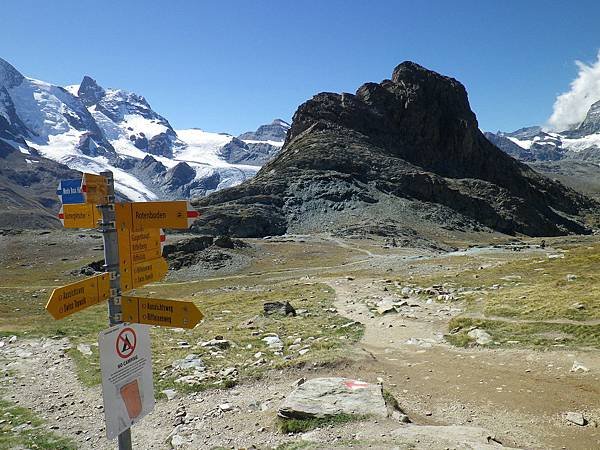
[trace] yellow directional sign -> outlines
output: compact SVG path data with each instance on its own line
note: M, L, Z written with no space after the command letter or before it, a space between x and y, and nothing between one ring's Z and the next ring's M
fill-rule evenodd
M123 321L151 325L182 328L193 328L202 320L203 316L194 303L189 301L181 301L147 298L122 296L122 305Z
M168 272L168 266L164 258L160 257L149 261L145 261L137 264L132 264L132 288L137 288L156 281L160 281Z
M61 319L107 299L110 297L110 276L106 273L92 277L54 289L50 298L46 306L46 310L56 319Z
M115 205L116 225L118 229L139 229L162 228L187 229L199 217L199 213L186 201L166 201L162 202L150 202L118 203Z
M152 229L133 231L118 228L119 257L120 261L121 287L123 292L133 289L132 274L132 265L155 259L160 258L162 254L162 244L165 239L165 235L161 229Z
M82 180L81 191L84 197L86 203L95 205L107 203L108 187L107 181L104 176L87 173L84 173Z
M87 204L63 204L58 216L65 228L96 228L99 220L101 219L101 214L94 204Z

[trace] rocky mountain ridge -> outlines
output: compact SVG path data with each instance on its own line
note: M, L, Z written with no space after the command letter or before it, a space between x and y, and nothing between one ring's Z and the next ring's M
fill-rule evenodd
M476 118L469 105L465 88L457 81L428 70L412 62L404 62L395 69L391 79L376 83L366 83L353 94L320 93L300 106L295 114L282 151L259 171L256 177L233 188L220 191L193 202L204 214L194 227L198 232L244 236L254 236L313 231L345 232L368 229L379 234L422 235L426 229L480 230L490 229L509 234L521 233L534 236L590 232L580 219L598 206L595 202L533 171L526 165L515 160L490 143L479 130Z

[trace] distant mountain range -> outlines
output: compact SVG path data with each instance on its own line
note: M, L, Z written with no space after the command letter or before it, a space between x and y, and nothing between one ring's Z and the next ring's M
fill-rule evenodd
M57 200L52 193L59 177L83 171L97 173L107 169L113 171L119 198L135 201L203 196L220 189L233 186L255 175L260 167L280 150L290 125L279 119L237 137L224 133L212 133L197 129L175 130L166 118L154 111L143 96L119 89L105 89L89 76L85 76L79 85L63 87L26 77L5 60L0 59L0 206L22 204L14 199L24 195L30 208L42 207L38 215L54 215ZM0 219L1 226L8 221Z
M499 131L495 133L488 132L484 133L488 140L513 157L527 163L533 168L574 188L589 195L600 198L600 100L591 106L585 118L582 122L571 129L559 132L546 130L539 126L533 126L519 129L513 132L505 132Z

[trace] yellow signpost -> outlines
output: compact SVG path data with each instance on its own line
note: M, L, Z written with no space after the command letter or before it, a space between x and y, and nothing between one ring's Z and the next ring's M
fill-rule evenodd
M94 204L66 204L61 207L58 217L65 228L96 228L101 216Z
M151 325L181 328L193 328L203 319L203 315L193 302L148 298L122 296L122 306L123 320L128 322Z
M156 281L160 281L168 272L168 265L164 258L160 257L152 260L136 264L132 264L132 287L135 289Z
M107 373L102 369L107 434L110 439L118 436L120 449L131 449L130 425L136 422L120 421L118 427L114 425L115 409L107 398L112 399L114 387L107 382L117 373L131 375L130 366L124 366L121 360L131 356L137 345L135 325L121 325L125 322L171 327L194 328L204 317L193 302L122 296L121 293L161 280L168 272L167 261L161 256L164 237L161 228L187 229L199 215L187 201L148 202L132 203L114 203L114 177L108 170L101 175L84 174L81 183L82 197L73 197L72 189L77 190L78 180L61 180L59 192L63 202L82 202L62 205L59 217L65 228L99 228L103 234L104 253L107 272L55 289L47 303L46 309L54 319L61 319L105 300L109 302L109 321L111 328L100 335L101 364L103 339L109 344L106 362L116 358L121 367L117 364L117 371ZM152 392L150 357L147 357L150 382L146 399L149 406L143 413L137 405L133 410L137 421L150 410L153 403ZM128 347L115 347L114 343L106 340L116 327L124 327L116 339L127 339ZM133 417L125 397L121 387L121 396L125 401L129 420ZM149 349L149 335L139 343ZM109 385L110 395L104 389L105 384Z
M160 258L162 254L162 243L164 242L165 236L161 229L151 229L135 231L131 231L127 229L119 229L117 233L118 238L121 282L121 289L125 292L134 288L132 278L132 265Z
M102 205L107 203L108 187L105 176L97 175L84 172L82 180L81 191L84 197L85 202L89 204Z
M110 279L108 273L104 273L89 278L54 289L46 305L46 309L56 320L61 319L73 314L93 305L106 300L110 297Z
M115 204L116 223L117 229L143 229L160 228L187 229L199 217L199 213L186 201L166 201L162 202L151 202L119 203Z

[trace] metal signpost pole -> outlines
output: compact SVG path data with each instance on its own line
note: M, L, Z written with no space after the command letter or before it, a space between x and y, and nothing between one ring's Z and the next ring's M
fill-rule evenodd
M121 292L119 266L119 260L117 230L115 224L115 197L113 173L109 171L99 173L106 178L108 188L107 192L108 198L106 204L98 205L102 215L101 231L103 235L105 266L105 271L110 274L110 279L111 295L109 299L109 324L112 326L122 323ZM118 450L131 450L132 448L130 427L118 436Z

